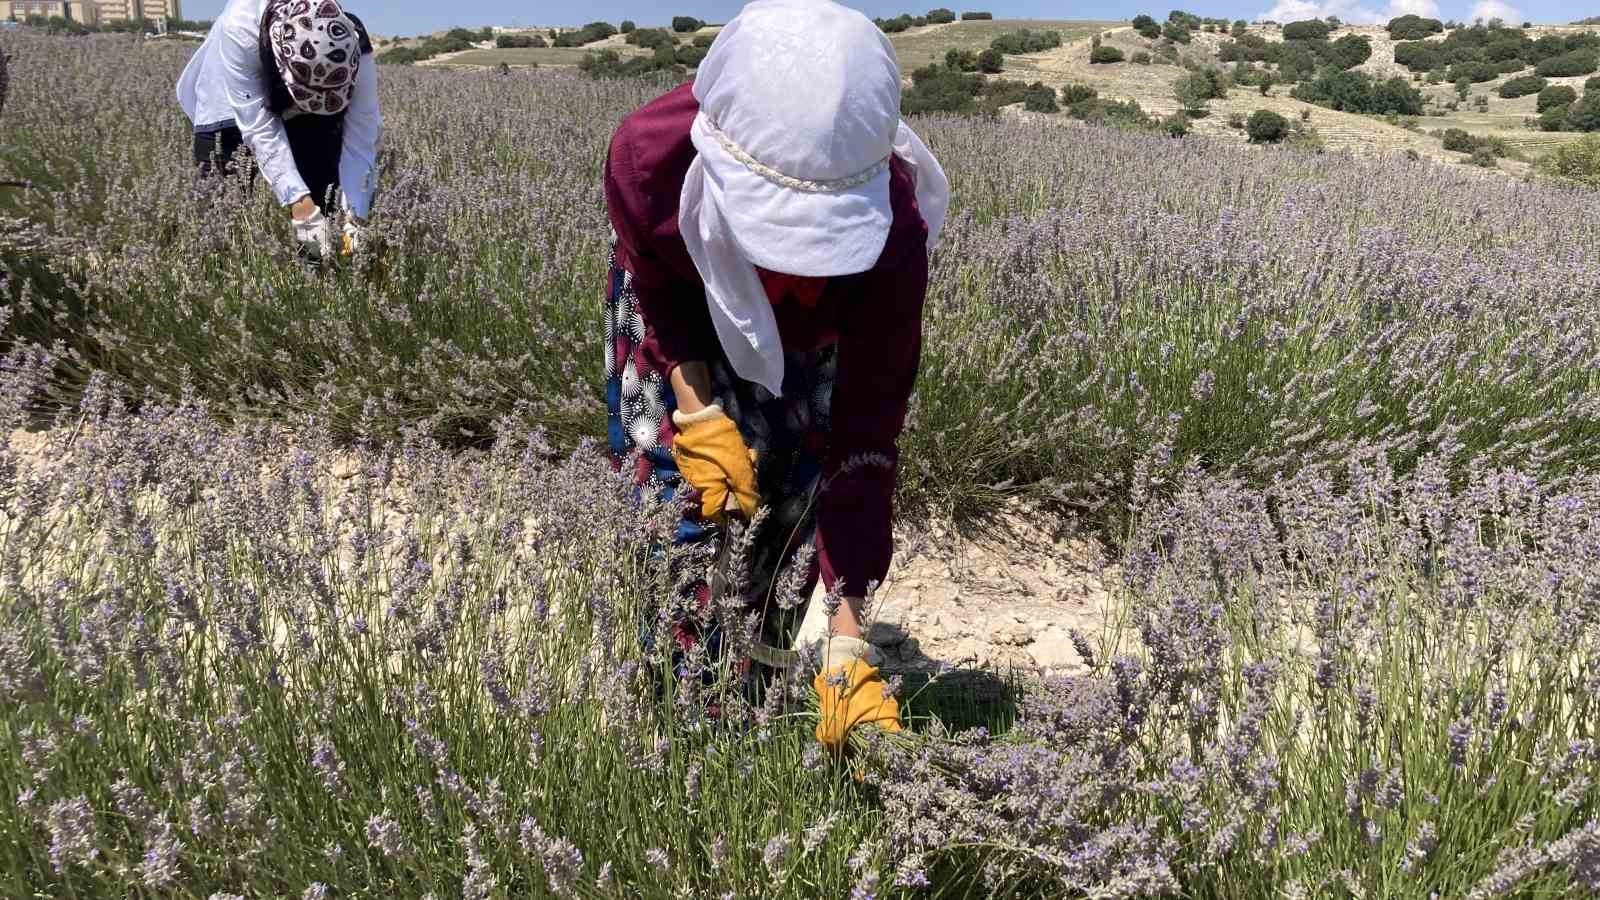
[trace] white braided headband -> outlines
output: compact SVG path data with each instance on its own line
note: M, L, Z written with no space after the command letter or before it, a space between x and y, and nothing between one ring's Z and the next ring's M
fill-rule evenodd
M733 158L751 171L782 187L809 193L840 193L865 185L878 177L890 164L890 157L886 156L863 171L840 179L818 180L805 180L786 175L758 161L735 142L713 122L705 118L706 127L722 148Z

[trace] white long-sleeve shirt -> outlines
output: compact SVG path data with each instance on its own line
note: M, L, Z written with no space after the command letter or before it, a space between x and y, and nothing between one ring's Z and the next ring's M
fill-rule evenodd
M218 130L231 124L238 128L280 203L289 205L310 193L295 164L282 117L270 109L269 73L264 70L260 51L261 25L269 0L230 0L180 77L176 91L179 104L198 131ZM376 188L376 164L382 129L375 58L369 52L361 61L351 102L345 115L339 173L346 205L355 216L367 218Z

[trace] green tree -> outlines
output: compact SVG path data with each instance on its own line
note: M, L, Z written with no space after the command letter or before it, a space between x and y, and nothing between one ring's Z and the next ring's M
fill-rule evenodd
M1257 110L1249 118L1246 124L1246 130L1252 143L1281 143L1290 133L1290 123L1284 116L1269 110Z
M1579 50L1541 61L1536 68L1536 74L1547 77L1570 77L1594 74L1600 67L1600 57L1592 50Z
M1538 126L1541 131L1548 132L1561 132L1566 130L1567 120L1572 104L1568 104L1553 106L1542 111L1538 119Z
M631 20L624 20L620 23L619 30L624 35L632 33L637 28L636 23Z
M1181 77L1174 83L1174 95L1184 110L1192 114L1203 113L1209 100L1213 98L1213 83L1203 72L1192 72Z
M936 8L929 11L926 16L926 19L929 24L948 24L956 21L956 15L952 10L945 8Z
M1323 57L1331 64L1341 69L1352 69L1366 62L1372 56L1372 47L1370 39L1363 35L1348 34L1328 44Z
M1540 168L1547 174L1564 181L1600 188L1600 135L1592 135L1572 143L1559 147L1546 158Z
M1581 99L1571 105L1567 118L1567 130L1582 132L1591 132L1600 131L1600 91L1586 91Z
M981 72L988 74L998 74L1002 72L1004 67L1004 58L1001 52L992 47L981 52L978 56L978 67Z
M1326 21L1313 19L1289 23L1283 27L1282 32L1284 40L1323 40L1327 38L1332 30Z
M1059 112L1055 89L1036 81L1026 89L1023 100L1025 109L1030 112L1053 114Z
M962 72L972 72L978 70L978 63L977 54L971 51L953 48L947 51L945 58L945 67Z
M1545 78L1537 76L1525 76L1508 80L1500 85L1497 91L1498 95L1505 99L1514 99L1520 97L1539 93L1550 85Z
M1124 61L1124 55L1118 48L1102 45L1093 49L1090 58L1090 64L1103 64L1118 63Z

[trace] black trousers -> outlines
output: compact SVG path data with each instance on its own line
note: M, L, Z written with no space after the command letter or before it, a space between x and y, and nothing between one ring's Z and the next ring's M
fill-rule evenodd
M285 128L297 170L311 192L313 199L324 212L333 212L336 206L339 183L339 165L342 154L343 122L342 117L302 115L285 121ZM244 143L240 129L231 126L218 131L196 134L194 138L194 161L202 175L231 174L235 169L239 152Z

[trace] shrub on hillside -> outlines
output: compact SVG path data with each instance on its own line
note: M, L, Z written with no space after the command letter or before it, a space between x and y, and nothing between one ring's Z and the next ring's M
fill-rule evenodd
M1148 129L1156 124L1136 101L1113 101L1100 98L1093 98L1073 105L1066 110L1071 117L1091 124L1108 125L1124 128Z
M1566 130L1568 117L1573 103L1568 103L1549 107L1541 111L1536 123L1540 131L1549 132L1561 132Z
M1494 80L1502 74L1494 64L1483 62L1464 62L1453 64L1448 71L1447 79L1454 82L1466 81L1475 84Z
M626 35L625 42L630 45L652 50L662 47L675 47L677 42L673 34L664 29L656 28L649 28L645 29L638 29Z
M1144 51L1136 51L1130 58L1131 62L1138 65L1151 65L1153 61L1151 54Z
M1024 82L1006 79L992 79L985 82L979 94L980 106L981 111L992 114L996 112L1002 107L1023 103L1026 97L1029 86Z
M1322 40L1327 38L1332 30L1326 21L1315 19L1292 22L1283 27L1282 33L1285 40Z
M707 48L691 45L677 46L673 52L675 62L679 65L689 68L697 68L706 56L708 52Z
M947 24L955 22L957 19L956 15L952 10L945 8L936 8L931 10L927 13L926 18L929 24Z
M377 55L376 60L379 64L390 65L410 65L420 61L417 51L409 47L400 46L385 51Z
M1180 110L1160 119L1159 126L1161 131L1171 137L1182 137L1190 133L1190 118L1184 111Z
M1220 75L1213 70L1192 72L1180 77L1174 84L1174 96L1179 102L1182 108L1192 114L1204 110L1208 101L1225 96L1227 92L1221 83Z
M605 22L590 23L575 31L561 33L554 39L554 47L579 47L602 40L618 33L615 27Z
M1415 116L1423 113L1424 98L1417 89L1403 78L1397 77L1374 83L1370 103L1366 111L1373 114L1386 115L1390 114Z
M984 11L976 11L972 12L963 12L961 16L962 21L989 21L993 19L993 13Z
M1600 90L1600 76L1588 78L1584 85L1584 89L1586 92L1591 91Z
M545 48L549 45L543 36L536 34L522 33L520 34L499 34L495 40L497 48L507 49Z
M1039 82L1035 82L1028 87L1023 97L1024 108L1030 112L1054 114L1060 111L1054 89Z
M1600 135L1592 135L1575 142L1559 147L1543 160L1540 167L1546 174L1567 182L1600 188Z
M1097 89L1081 84L1069 84L1061 89L1061 102L1069 107L1084 101L1092 100L1098 97Z
M1487 168L1498 168L1498 158L1493 149L1487 146L1478 146L1470 154L1468 161L1471 165Z
M945 58L945 67L962 72L973 72L978 70L978 55L972 51L952 48L947 52Z
M1105 64L1118 63L1124 61L1124 54L1120 49L1110 46L1102 45L1092 49L1090 57L1090 64Z
M1544 60L1536 68L1536 74L1546 77L1570 77L1594 74L1600 67L1600 58L1593 50L1578 50Z
M1470 152L1478 145L1473 137L1464 130L1457 128L1449 128L1442 134L1442 143L1445 150L1455 152Z
M1386 26L1392 40L1399 41L1407 41L1420 40L1444 31L1443 23L1436 19L1425 18L1417 15L1405 15L1390 20Z
M673 31L679 33L688 33L697 31L705 27L705 23L697 18L686 16L677 16L672 19L671 26Z
M913 87L903 93L902 111L907 114L940 112L953 113L971 113L977 110L976 97L985 86L982 76L954 71L941 65L930 65L912 72Z
M1507 99L1513 99L1542 92L1550 85L1545 78L1538 76L1525 76L1508 80L1499 86L1497 92L1500 97Z
M1246 131L1251 143L1280 143L1290 134L1290 122L1282 115L1265 109L1254 111L1246 123Z
M701 48L710 48L716 40L716 35L697 35L693 38L692 45Z
M1062 40L1060 32L1052 30L1034 30L1025 28L1014 32L1007 32L995 38L991 43L991 48L1004 54L1015 55L1037 53L1062 46Z
M1141 14L1132 20L1132 26L1134 30L1146 39L1154 40L1160 37L1162 33L1162 26L1148 15Z
M631 20L623 20L619 26L619 33L626 35L636 30L637 26L635 22Z
M1352 34L1343 36L1327 45L1327 49L1322 55L1329 63L1341 69L1352 69L1368 61L1372 55L1372 47L1370 39L1365 36Z
M1581 132L1593 132L1600 131L1600 91L1591 90L1585 92L1582 98L1571 105L1568 113L1566 126L1567 130Z
M1004 68L1004 58L1001 52L990 47L978 54L978 69L985 74L997 74L1002 72Z
M625 58L613 50L608 49L587 53L579 64L579 70L596 80L639 77L660 73L676 73L681 71L671 47L657 48L650 56L637 56Z
M1179 24L1170 21L1162 27L1162 36L1176 44L1189 44L1193 41L1190 29Z
M1420 92L1405 79L1397 77L1376 83L1366 72L1327 70L1313 81L1298 85L1291 94L1296 99L1337 110L1350 112L1383 115L1418 115L1422 114L1423 100Z

